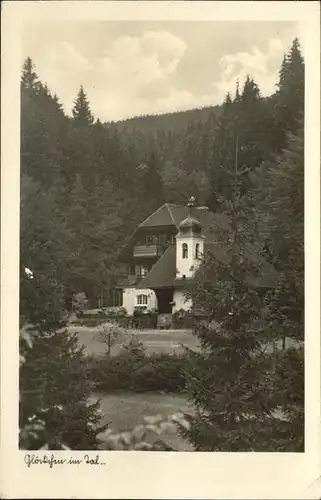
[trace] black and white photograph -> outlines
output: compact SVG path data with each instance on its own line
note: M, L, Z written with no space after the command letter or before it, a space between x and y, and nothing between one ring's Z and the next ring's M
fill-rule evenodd
M98 463L102 452L177 452L213 452L245 452L303 454L306 450L306 309L305 218L307 170L306 159L306 47L299 20L211 19L80 19L75 18L27 19L21 26L20 66L19 235L19 344L18 447L33 465L41 454L85 452Z

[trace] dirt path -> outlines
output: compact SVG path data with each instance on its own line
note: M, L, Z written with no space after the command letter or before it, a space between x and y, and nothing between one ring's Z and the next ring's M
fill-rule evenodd
M142 341L148 354L157 353L161 353L180 352L182 349L182 344L192 349L197 349L198 345L197 338L193 336L192 332L188 330L130 330L127 335L133 335L140 341ZM84 345L86 352L90 355L103 355L106 350L105 345L96 338L100 327L69 326L68 331L72 333L77 333L80 344ZM119 352L120 346L115 346L114 351L115 354Z

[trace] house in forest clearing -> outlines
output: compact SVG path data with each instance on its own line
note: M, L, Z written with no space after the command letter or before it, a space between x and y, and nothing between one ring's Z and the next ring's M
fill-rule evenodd
M208 247L213 244L212 232L215 227L227 227L228 221L224 215L211 212L207 207L195 207L195 199L191 198L187 206L166 203L157 210L139 225L120 252L119 259L126 264L128 273L118 282L118 288L122 290L122 304L129 315L133 314L136 308L143 308L147 310L157 310L158 314L172 314L182 309L186 311L191 308L191 303L185 297L184 288L186 281L192 277ZM223 255L223 250L215 245L216 253Z
M185 298L185 289L186 281L192 278L203 257L208 251L221 262L226 263L231 259L226 249L218 243L218 235L222 230L227 232L230 228L230 222L224 214L214 213L206 207L195 205L195 198L191 197L187 206L166 203L153 213L138 226L119 253L119 259L127 266L127 274L120 279L117 287L121 292L123 306L126 310L128 315L132 315L138 309L149 311L155 310L159 315L169 316L181 310L188 311L193 304ZM245 257L259 264L261 276L257 277L248 277L249 285L265 289L274 286L276 276L273 267L262 256L259 248L255 248L253 244L248 244L243 250Z

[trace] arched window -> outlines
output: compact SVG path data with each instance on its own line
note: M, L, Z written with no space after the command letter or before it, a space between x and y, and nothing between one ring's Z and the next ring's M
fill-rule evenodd
M185 243L183 243L182 246L182 257L183 259L187 259L188 257L188 245Z
M147 295L145 295L141 294L143 295L138 295L137 298L137 304L140 305L147 305L148 303L148 299Z
M200 258L199 251L200 246L198 242L195 247L195 258L198 259Z

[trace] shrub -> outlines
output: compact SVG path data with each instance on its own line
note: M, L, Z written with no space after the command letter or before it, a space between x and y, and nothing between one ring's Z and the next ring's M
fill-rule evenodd
M183 390L185 382L185 377L184 370L188 359L184 356L173 354L155 354L147 358L147 362L143 366L138 368L135 374L135 390L139 392L157 391L176 392Z
M112 348L116 345L120 343L125 337L127 333L126 329L120 326L117 322L113 321L108 321L110 322L103 323L100 328L96 336L96 339L105 345L107 350L106 355L110 356Z
M133 327L137 329L153 329L157 327L157 323L158 317L157 313L153 310L144 309L145 306L137 306L135 308L133 316L130 320Z
M115 306L111 307L105 307L100 310L105 314L106 317L113 318L123 317L127 315L127 311L125 307L121 306Z
M86 309L88 305L88 300L85 293L83 292L79 292L81 293L74 294L72 301L72 306L73 310L77 316L81 316L84 312Z
M138 340L137 336L133 335L130 335L126 342L123 343L120 352L124 354L131 355L129 356L134 357L137 359L145 359L145 349L144 345L142 341Z
M82 316L77 318L75 321L72 321L72 324L76 326L80 326L93 327L98 326L106 322L106 317L94 317L96 318L88 317L84 317Z
M99 360L92 360L92 365L90 371L90 375L94 382L97 390L101 390L107 392L111 392L119 390L125 390L137 392L164 391L165 392L180 392L184 390L185 382L185 372L188 362L188 358L186 355L170 354L162 354L146 355L143 350L137 347L131 351L127 346L121 353L110 358L107 357Z
M193 328L194 322L194 317L191 311L186 311L182 309L180 309L173 314L172 322L173 324L173 328L178 329L189 329Z

